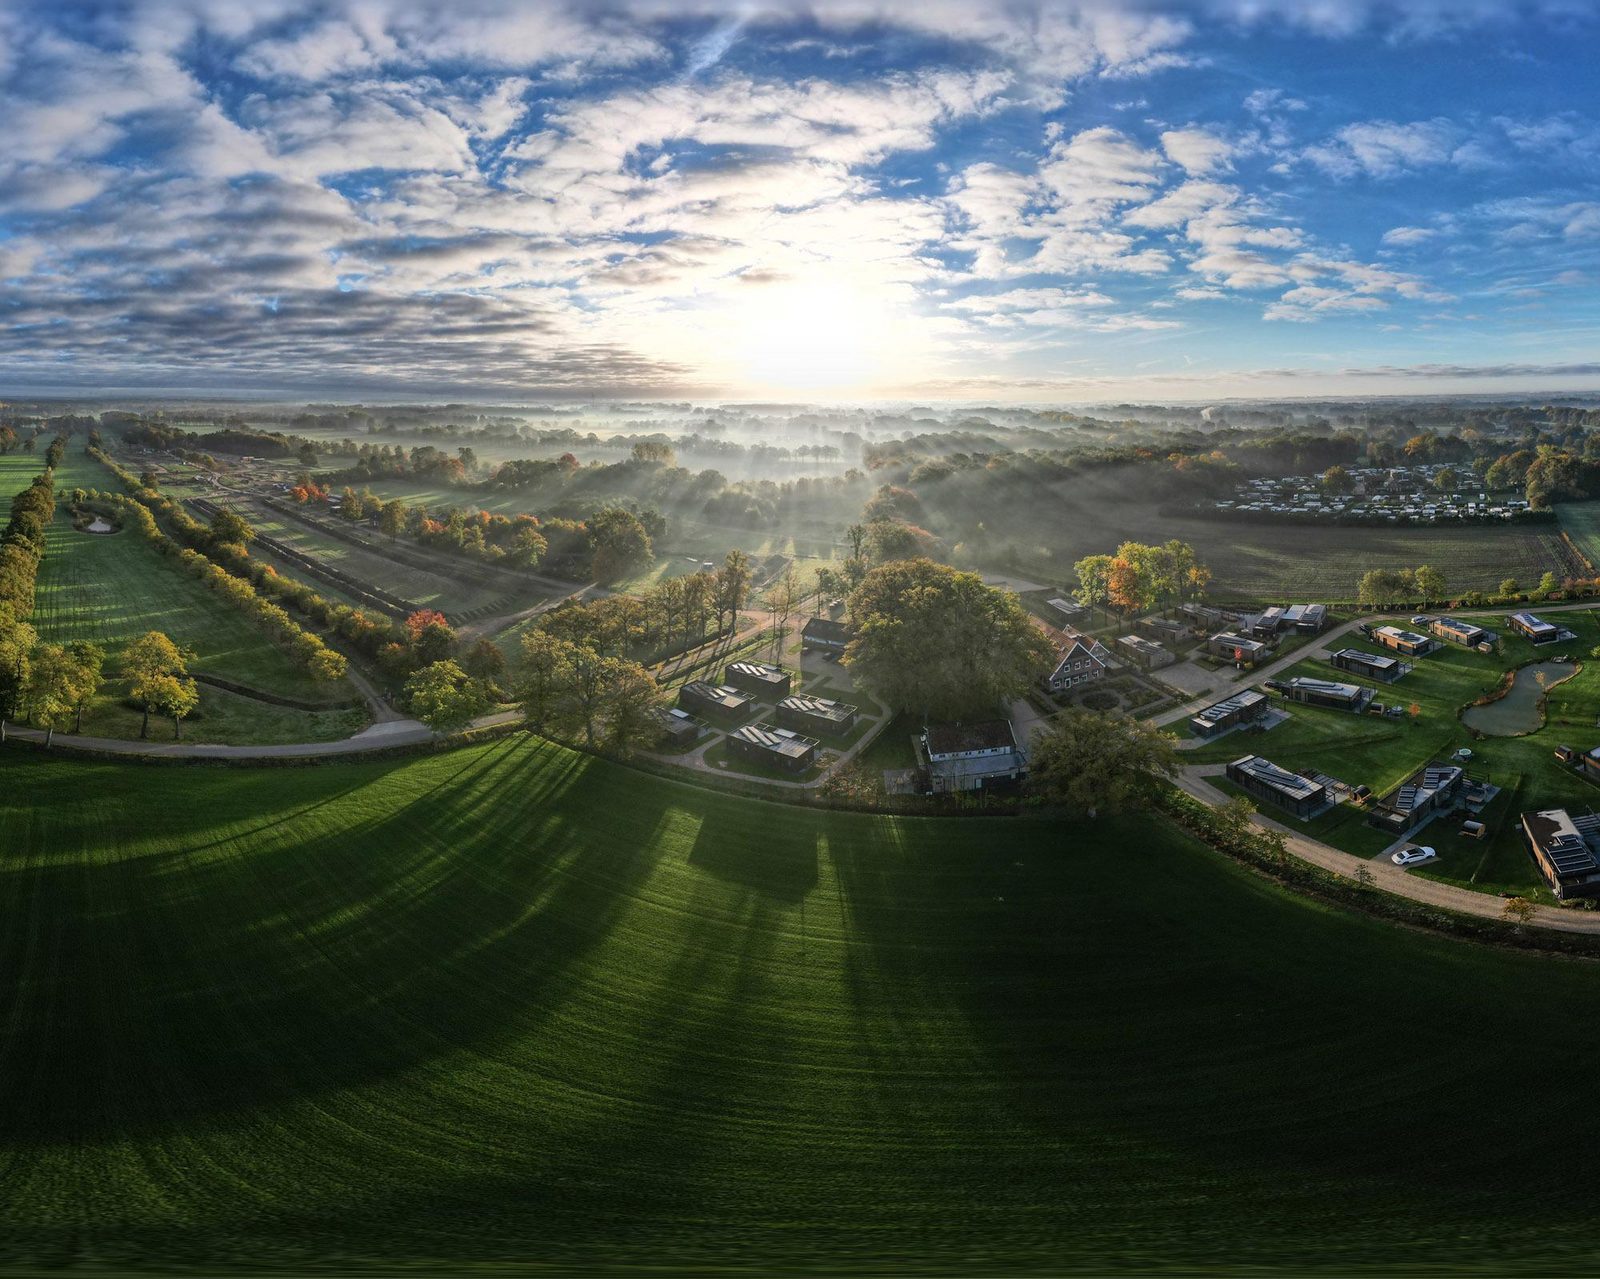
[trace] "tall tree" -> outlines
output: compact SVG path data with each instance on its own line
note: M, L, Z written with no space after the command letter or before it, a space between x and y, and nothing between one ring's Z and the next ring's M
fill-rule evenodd
M718 630L722 629L725 617L732 616L734 620L747 603L753 577L753 573L748 556L740 549L736 548L729 551L722 565L715 573L714 590L714 605Z
M166 682L169 678L180 682L187 677L187 655L164 633L152 630L137 638L125 647L119 663L120 674L129 682L131 698L142 708L141 739L147 738L150 714L161 710L163 700L171 691Z
M1053 648L1012 593L987 588L977 575L924 559L889 563L872 569L851 597L851 614L858 628L845 657L859 678L895 709L917 711L928 717L950 719L993 713L1004 701L1022 694L1053 658Z
M598 512L587 521L588 536L592 554L592 571L599 582L614 582L633 568L649 561L653 553L652 540L640 518L631 512L618 507L609 507Z
M413 673L404 684L404 698L412 713L436 733L449 733L464 728L487 708L487 698L482 682L472 677L453 660L443 659L432 663Z
M1175 775L1180 764L1175 739L1147 724L1127 718L1074 707L1060 713L1034 737L1029 765L1028 790L1041 801L1063 807L1075 815L1091 818L1103 813L1116 813L1148 800L1159 784Z
M773 588L767 593L766 602L775 619L773 631L773 647L774 661L782 663L791 619L804 597L804 592L794 562L790 560Z
M83 711L98 692L102 682L106 654L104 649L91 641L75 640L68 643L66 647L74 668L71 685L71 705L74 716L74 731L81 734Z
M174 740L181 739L181 721L196 709L199 701L199 690L196 681L184 674L168 673L156 677L147 687L147 692L155 709L173 720Z
M64 646L52 644L39 644L32 653L22 692L22 702L30 721L46 728L46 747L53 743L53 736L56 726L71 713L75 664Z
M33 627L19 618L11 604L0 602L0 743L5 741L6 721L16 716L24 703L24 691L28 677L31 654L37 643L37 636Z

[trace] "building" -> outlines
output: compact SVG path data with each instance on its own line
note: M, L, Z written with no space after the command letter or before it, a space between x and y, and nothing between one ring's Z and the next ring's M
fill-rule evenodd
M1249 667L1256 665L1270 653L1268 645L1254 639L1230 632L1213 635L1207 642L1207 652L1213 656Z
M1561 632L1558 627L1541 619L1529 612L1519 612L1509 616L1507 620L1512 629L1535 645L1554 642L1561 638Z
M1202 710L1190 719L1190 729L1196 736L1207 738L1216 736L1239 725L1258 721L1270 711L1270 701L1266 695L1256 690L1245 690Z
M792 675L779 667L764 663L749 661L737 661L729 664L724 673L725 683L763 698L776 699L788 696L792 687Z
M1051 608L1069 620L1076 619L1086 611L1084 606L1075 602L1059 597L1053 597L1047 601Z
M1102 643L1091 638L1069 633L1067 647L1062 653L1056 666L1042 681L1048 691L1058 693L1102 678L1110 667L1111 655Z
M1173 619L1152 617L1139 619L1135 626L1136 632L1148 639L1167 645L1181 644L1189 637L1190 628L1184 623Z
M795 695L782 699L777 706L777 720L782 727L819 733L829 736L841 736L851 731L857 720L858 710L856 706L828 699L803 695Z
M1284 610L1283 628L1304 634L1318 634L1325 628L1327 617L1326 605L1321 604L1309 604L1305 605L1292 605Z
M731 753L749 761L797 773L810 768L815 762L819 742L790 730L765 724L753 724L741 727L728 735L726 740Z
M1372 654L1352 648L1346 648L1332 654L1329 659L1331 664L1340 670L1377 681L1391 683L1401 678L1413 669L1411 665L1391 656Z
M1237 620L1237 615L1222 609L1197 603L1185 603L1178 606L1177 611L1180 617L1186 619L1193 631L1200 632L1213 633L1226 629Z
M1368 818L1370 824L1397 834L1404 833L1440 812L1447 811L1454 807L1464 785L1465 775L1461 768L1433 760L1419 769L1398 787L1374 806Z
M658 708L653 715L661 727L661 744L668 747L681 748L692 744L698 740L702 732L702 724L685 710L674 708Z
M1137 635L1125 635L1118 638L1116 642L1129 660L1145 669L1155 669L1169 665L1176 661L1176 656L1161 644Z
M753 703L752 697L736 688L725 685L713 685L705 681L691 681L680 687L677 706L691 714L723 723L731 723L743 717L750 709Z
M843 653L853 635L852 628L844 621L827 617L815 616L806 620L801 633L802 647L830 653Z
M1330 803L1326 786L1301 775L1287 771L1258 756L1246 755L1228 764L1226 770L1227 778L1249 795L1273 804L1301 819L1309 818Z
M1374 696L1372 690L1364 686L1297 676L1285 681L1273 681L1268 685L1287 699L1301 703L1362 714Z
M1432 634L1447 641L1469 648L1475 648L1484 643L1492 644L1498 637L1485 629L1463 620L1443 617L1431 619L1429 629Z
M1371 633L1373 641L1384 647L1408 656L1424 656L1434 648L1434 641L1426 636L1391 625L1375 628Z
M1600 897L1600 861L1595 854L1600 848L1600 817L1592 814L1573 818L1564 808L1522 813L1520 826L1529 851L1551 890L1559 900Z
M1251 635L1261 639L1271 639L1281 632L1284 624L1285 610L1278 606L1271 606L1252 619L1249 628Z
M1026 774L1026 756L1017 744L1009 720L999 719L967 725L932 725L925 728L918 740L919 754L928 777L930 790L935 793L980 790L1018 781Z

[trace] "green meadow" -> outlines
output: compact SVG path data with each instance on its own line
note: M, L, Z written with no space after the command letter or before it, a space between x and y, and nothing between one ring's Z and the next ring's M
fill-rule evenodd
M0 1259L12 1267L459 1270L508 1263L761 1273L784 1267L973 1271L1325 1267L1590 1266L1597 1260L1584 1165L1597 1140L1589 1009L1600 999L1600 968L1458 943L1295 899L1148 818L1074 828L1042 818L932 820L797 810L670 783L521 738L412 761L262 770L69 763L20 752L0 754L0 1080Z

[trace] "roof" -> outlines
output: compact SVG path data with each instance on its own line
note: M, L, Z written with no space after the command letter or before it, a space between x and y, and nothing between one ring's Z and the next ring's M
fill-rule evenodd
M1119 637L1117 642L1137 651L1147 651L1153 653L1161 653L1166 651L1160 643L1132 634Z
M802 629L803 637L842 644L848 643L852 636L852 629L845 621L818 616L807 619Z
M802 757L817 747L819 743L815 740L788 730L767 725L745 725L729 734L730 738L752 743L775 754L793 758Z
M1425 644L1429 642L1427 637L1416 632L1405 630L1392 625L1377 628L1376 633L1389 636L1409 644Z
M1411 812L1431 801L1438 792L1445 789L1464 775L1462 769L1456 766L1434 762L1424 766L1404 782L1389 796L1383 801L1385 807L1404 813Z
M1342 658L1356 661L1364 665L1379 669L1389 669L1399 664L1398 659L1391 656L1374 654L1352 648L1346 648L1331 654L1330 661Z
M1538 630L1551 630L1556 629L1554 625L1539 618L1530 612L1520 612L1510 616L1511 620L1529 629Z
M1234 761L1230 766L1254 780L1288 797L1299 800L1312 798L1324 792L1324 786L1298 774L1292 773L1259 756L1249 755Z
M1559 877L1600 871L1600 861L1579 826L1563 808L1523 813L1522 822L1530 838L1547 857Z
M748 694L736 688L725 685L713 685L705 681L691 681L682 686L681 693L702 698L715 703L727 709L736 709L749 703L752 699Z
M940 724L927 726L924 732L929 757L959 754L974 751L986 751L1017 748L1010 720L998 719L968 724Z
M1326 696L1337 697L1353 700L1359 697L1368 690L1359 686L1347 683L1323 680L1310 677L1296 676L1283 683L1283 687L1289 689L1302 689Z
M1243 636L1229 632L1223 632L1211 637L1211 643L1223 643L1248 650L1266 648L1265 643Z
M1244 690L1197 713L1192 719L1207 723L1212 723L1238 711L1246 710L1267 700L1266 695L1256 690Z
M778 667L769 664L749 661L736 661L728 666L728 672L736 672L743 676L769 683L780 683L790 678L789 673Z
M1451 634L1463 637L1484 634L1483 628L1460 619L1436 618L1433 622L1434 629L1446 631Z
M841 722L858 713L856 706L828 699L801 695L794 695L782 699L778 704L779 708L791 710L813 718Z

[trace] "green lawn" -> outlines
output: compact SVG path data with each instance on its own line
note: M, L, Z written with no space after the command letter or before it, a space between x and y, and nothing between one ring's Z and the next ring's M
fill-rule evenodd
M332 688L315 682L238 613L131 532L94 536L74 530L64 502L47 536L47 550L41 563L33 622L46 642L90 639L107 647L112 670L121 647L130 639L154 628L195 652L193 668L272 693L312 701L349 699L354 692L344 681ZM347 736L367 722L363 712L312 713L271 706L203 688L200 708L185 734L195 740L239 742L325 740ZM123 737L137 734L140 716L120 703L126 689L113 678L83 721L86 734ZM94 483L90 476L80 476L73 483Z
M927 820L791 809L680 786L521 739L413 761L262 771L99 765L0 753L0 1010L0 1168L0 1259L12 1267L279 1270L491 1266L927 1270L1261 1269L1593 1268L1597 1260L1584 1167L1598 1140L1588 1007L1600 994L1600 969L1452 942L1298 901L1168 830L1139 820L1075 828L1037 819Z
M1474 739L1458 719L1459 708L1496 686L1506 669L1531 659L1561 653L1581 658L1600 641L1600 623L1590 611L1550 614L1579 639L1540 650L1507 632L1502 615L1486 614L1470 618L1502 634L1505 655L1484 655L1451 646L1415 662L1415 670L1393 685L1378 684L1337 670L1321 657L1300 662L1279 678L1303 675L1369 685L1380 702L1419 706L1418 718L1396 720L1295 705L1289 721L1266 733L1234 733L1185 755L1190 760L1220 762L1253 752L1289 768L1313 767L1354 785L1365 784L1382 796L1428 759L1445 757L1462 746L1475 751L1470 771L1503 788L1484 816L1491 833L1483 841L1461 838L1457 820L1432 822L1418 839L1439 849L1440 861L1415 872L1490 892L1515 891L1552 901L1523 847L1516 822L1521 811L1562 806L1580 813L1600 804L1600 791L1557 763L1552 752L1562 743L1586 750L1600 742L1600 663L1588 660L1577 676L1551 690L1544 727L1525 736ZM1285 824L1352 852L1376 855L1392 838L1365 824L1364 815L1347 805L1306 823L1284 818ZM1352 642L1335 646L1379 652L1371 643Z

